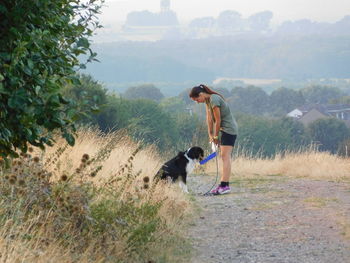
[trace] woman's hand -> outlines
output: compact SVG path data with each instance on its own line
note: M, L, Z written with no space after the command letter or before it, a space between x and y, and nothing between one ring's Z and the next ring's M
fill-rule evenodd
M219 141L218 136L212 136L211 134L210 138L210 142L214 142L215 145L219 145Z

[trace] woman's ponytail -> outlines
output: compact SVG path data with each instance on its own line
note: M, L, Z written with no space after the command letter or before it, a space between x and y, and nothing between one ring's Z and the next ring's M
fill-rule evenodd
M214 91L205 85L203 84L198 85L200 86L196 86L192 88L189 94L189 97L192 98L197 98L201 92L203 92L209 94L214 94L218 95L224 99L224 97L220 94Z

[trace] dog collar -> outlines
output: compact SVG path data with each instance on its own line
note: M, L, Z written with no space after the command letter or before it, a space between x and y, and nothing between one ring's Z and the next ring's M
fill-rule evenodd
M187 153L184 154L184 155L188 161L191 161L189 157L188 158Z
M191 160L188 156L187 154L190 149L190 147L184 154L184 155L188 161L192 161Z

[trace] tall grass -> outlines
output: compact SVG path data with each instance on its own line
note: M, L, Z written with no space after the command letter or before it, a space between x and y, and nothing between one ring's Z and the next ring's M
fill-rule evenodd
M250 152L238 148L234 150L232 165L232 170L233 176L244 177L276 175L281 175L295 177L305 177L318 179L337 180L350 180L350 159L329 153L330 152L321 152L311 145L309 148L304 148L297 151L287 151L281 152L272 157L263 157L258 154L254 155ZM216 173L216 168L215 163L212 162L207 165L205 172L210 173Z
M185 224L190 217L193 208L188 196L184 195L178 187L162 183L154 184L153 176L164 160L152 146L142 148L140 144L134 142L122 132L102 134L96 130L87 128L79 132L75 147L70 147L63 140L57 139L56 145L43 152L38 149L29 148L29 152L11 161L8 167L2 161L0 172L0 262L130 262L188 262L188 242L184 238ZM284 152L270 158L264 158L236 148L232 167L233 175L241 177L276 175L330 179L335 180L349 179L350 164L349 160L326 152L319 152L312 148L295 152ZM200 167L201 173L216 173L216 162L210 162Z
M21 154L20 158L12 160L8 168L2 163L0 182L0 254L1 262L172 262L184 261L183 256L177 250L185 245L186 241L182 239L183 221L191 212L191 206L187 197L176 187L153 183L152 179L161 161L153 147L142 148L121 132L104 135L93 129L80 130L75 147L70 147L62 140L58 139L55 147L49 148L44 152L31 148L27 154Z

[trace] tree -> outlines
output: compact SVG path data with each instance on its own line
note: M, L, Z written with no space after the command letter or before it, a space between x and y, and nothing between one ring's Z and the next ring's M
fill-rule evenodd
M129 120L132 118L131 111L132 106L129 100L126 100L122 98L118 97L114 95L107 95L107 104L101 107L101 111L97 114L96 119L98 125L100 129L104 132L108 132L118 130L124 128L129 124Z
M140 140L147 144L152 144L156 145L159 149L163 151L169 149L175 145L179 137L178 130L175 125L174 117L162 110L161 106L154 101L142 99L128 101L130 102L130 112L129 110L130 117L128 121L127 129L129 132L135 139Z
M329 151L333 153L336 153L339 147L342 143L350 138L350 132L343 121L335 118L328 118L324 119L320 119L313 122L308 126L309 133L312 140L320 145L320 150L325 151Z
M142 85L130 87L124 92L124 97L128 99L148 99L159 102L164 96L161 92L159 88L157 88L152 84L144 84Z
M332 99L336 99L346 95L344 92L339 89L334 87L313 85L305 88L301 89L301 91L307 103L312 103L327 104Z
M273 15L274 14L270 11L262 11L264 12L260 12L253 15L248 18L249 25L251 29L251 30L259 32L269 30L270 26L270 20L272 19Z
M218 27L224 29L234 29L238 30L241 28L242 24L241 14L236 11L228 10L221 12L218 17L217 20Z
M310 145L310 138L303 124L293 118L289 117L285 117L281 118L276 120L276 121L278 128L282 133L286 134L286 149L293 150L300 150L301 147L308 146Z
M171 97L162 99L162 100L160 103L160 105L165 112L172 113L172 114L177 113L185 113L186 111L186 104L181 98L177 96L178 97Z
M232 95L228 100L229 104L233 110L233 111L237 111L250 114L261 115L268 111L269 103L269 97L264 90L260 88L252 86L243 88L239 87L234 88L231 93Z
M70 144L74 144L74 138L72 134L74 130L74 120L76 113L72 108L74 103L64 99L61 93L61 88L70 83L78 83L75 70L83 66L78 59L78 55L89 54L87 62L94 60L96 53L92 52L88 38L99 25L96 18L103 0L91 0L87 3L81 3L77 0L38 0L34 1L12 0L5 0L0 3L0 122L0 156L7 157L8 155L17 156L16 149L26 152L28 143L43 148L47 145L52 145L53 139L50 132L59 128L61 134Z
M283 88L279 88L279 89L273 91L270 96L270 111L274 113L279 113L280 115L284 115L286 114L297 107L302 105L306 102L305 101L300 91L296 91L292 89Z
M214 89L217 93L221 94L224 98L227 98L231 96L231 94L229 90L225 88L219 87Z
M100 111L107 106L107 89L103 88L102 84L96 81L89 75L82 74L78 75L80 83L73 85L67 85L63 90L63 94L66 98L71 99L76 102L78 110L82 115L79 119L80 123L98 124L98 120L99 112Z
M258 154L264 157L267 156L271 156L279 152L283 152L287 150L299 150L300 147L309 145L309 140L302 124L290 118L273 119L243 114L236 114L236 117L239 129L238 143L245 153L248 153L254 155Z
M180 92L178 96L180 98L186 103L184 104L188 104L186 105L193 103L193 102L189 96L189 94L191 90L191 88L187 88L189 89L186 89Z
M191 116L188 114L183 113L181 114L177 114L175 118L175 126L178 131L179 135L176 145L177 149L186 149L191 146L196 145L202 145L202 147L208 145L208 141L207 128L205 122L196 116Z
M237 119L239 130L238 143L245 154L251 154L254 156L258 154L262 156L271 156L276 153L276 149L277 150L285 149L285 145L287 144L288 136L286 133L283 133L276 123L276 122L270 119L249 115L244 115L238 114Z
M350 104L350 96L344 96L334 99L330 99L329 102L331 104Z

